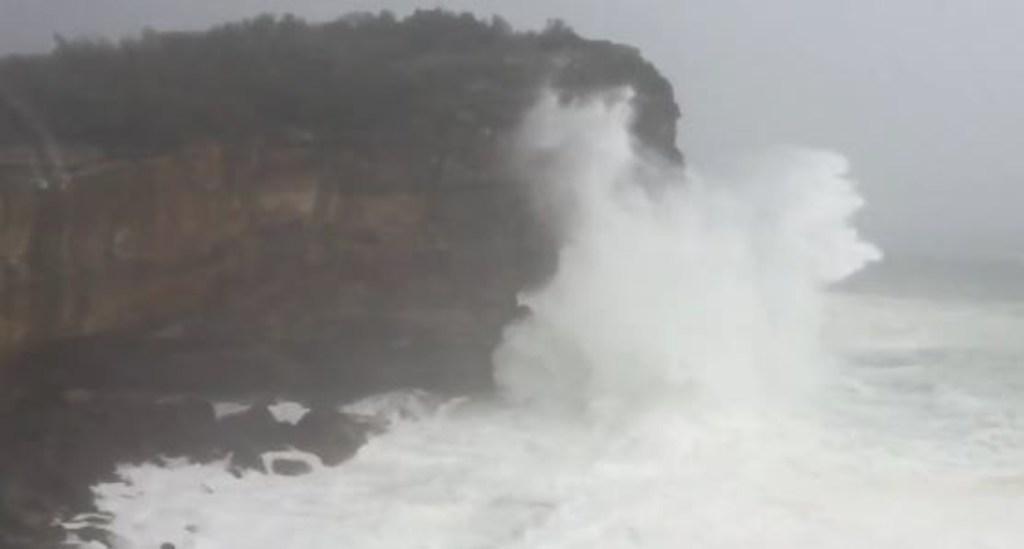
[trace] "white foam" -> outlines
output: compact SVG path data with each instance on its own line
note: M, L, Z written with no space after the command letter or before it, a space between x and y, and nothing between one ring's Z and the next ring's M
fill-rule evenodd
M294 478L250 472L237 479L221 465L175 463L122 467L122 481L96 487L97 507L112 517L105 527L129 547L225 548L494 549L625 549L962 548L1019 549L1024 540L1024 349L989 345L994 334L1020 333L1021 317L975 307L954 318L944 306L860 297L829 298L824 288L879 255L852 230L849 217L861 206L841 156L789 149L752 161L727 180L687 175L645 160L629 138L629 93L625 91L597 101L563 104L548 96L525 120L521 154L565 244L554 280L522 297L531 315L509 328L495 359L503 400L456 407L423 392L395 392L345 407L346 412L386 419L390 430L371 439L349 462ZM941 334L959 321L973 325L953 338ZM1003 354L975 353L972 341Z
M525 118L519 148L535 192L564 242L557 273L548 284L519 297L531 314L507 330L505 340L495 353L496 379L512 401L547 407L584 409L617 417L629 408L665 399L704 400L705 406L740 407L793 403L819 387L828 359L819 347L820 301L824 288L881 256L876 249L860 240L849 219L863 204L846 175L847 161L837 154L785 148L744 163L731 180L714 180L649 161L631 138L629 93L620 92L604 98L566 104L549 94Z
M423 390L415 389L397 390L375 395L341 406L339 411L366 419L385 426L391 426L399 422L420 420L432 416L446 407L456 403L462 399L447 400Z
M180 548L323 549L339 547L468 549L481 547L504 548L792 548L1018 547L1024 533L1024 485L1005 474L977 459L967 465L949 459L963 443L981 451L983 445L952 439L896 446L867 427L832 418L823 429L816 418L707 413L664 407L614 427L525 413L515 408L478 409L398 424L387 434L374 438L350 461L336 468L315 467L310 474L296 478L250 473L237 479L218 465L135 466L123 468L124 482L98 486L98 506L115 517L108 528L137 547L155 547L170 541ZM922 421L890 406L890 422Z
M310 410L305 406L299 403L290 401L278 401L273 404L268 406L268 409L277 422L282 423L297 424Z
M242 403L230 401L219 401L213 403L215 418L219 420L228 417L240 414L246 412L252 408L251 404Z

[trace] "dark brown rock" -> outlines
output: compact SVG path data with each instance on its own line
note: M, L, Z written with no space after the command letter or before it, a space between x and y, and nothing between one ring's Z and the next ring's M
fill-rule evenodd
M556 255L506 159L509 136L545 82L567 97L628 85L636 89L634 133L650 148L676 160L675 122L679 114L669 83L634 48L582 38L565 29L543 36L513 33L473 19L438 12L352 31L380 61L371 87L350 89L352 65L340 58L324 57L341 74L311 96L309 83L298 86L308 104L296 105L289 115L338 109L335 93L364 100L358 110L379 113L364 120L315 118L286 122L260 104L243 127L231 127L233 117L161 117L122 102L50 120L60 109L113 95L84 90L72 76L92 78L93 71L76 67L76 55L0 60L0 111L19 124L0 128L0 385L7 385L4 370L49 369L57 361L75 381L141 390L157 385L166 392L210 389L278 391L283 383L315 388L326 369L319 359L288 361L291 354L330 352L347 375L374 359L392 370L367 381L392 387L398 378L476 389L487 388L490 346L515 309L515 293L550 272ZM251 39L235 32L175 34L173 40L87 49L116 73L137 84L142 58L188 70L220 56L176 59L181 55L232 40L252 56ZM264 75L296 68L287 57L232 61L230 75L247 83L239 108L253 97L294 87L296 81L266 81ZM210 95L236 89L230 86L199 92L211 72L202 72L170 96L145 86L135 92L205 112L221 110ZM343 39L355 23L303 26L294 53L320 58L319 40ZM431 27L438 35L418 49L376 51L399 36L420 37ZM183 132L178 139L137 141L167 124ZM452 47L472 35L489 42L488 48ZM109 356L100 340L133 345ZM281 37L297 37L287 23L265 20L260 25L283 25ZM427 357L423 368L407 364L410 355ZM127 124L118 131L102 130L112 119ZM336 338L346 339L345 354L331 347ZM409 85L423 85L425 94L408 94ZM398 33L384 40L370 39L376 32ZM195 47L163 49L181 40ZM329 76L333 70L318 70L311 77Z
M295 448L317 455L326 466L335 466L350 458L366 441L366 428L347 415L328 408L315 408L305 414L295 426L293 439Z
M275 474L286 476L297 476L307 474L313 471L310 464L304 461L296 459L280 458L276 458L271 463L271 471Z
M263 456L266 452L293 448L317 455L325 465L335 466L352 456L366 440L365 426L327 406L316 406L295 425L278 422L264 404L254 405L247 411L217 420L210 402L195 396L153 397L145 395L113 395L90 394L89 398L66 398L66 393L22 400L12 412L0 416L0 505L0 547L37 547L43 540L60 538L59 531L51 527L54 520L91 509L92 501L90 487L100 481L113 480L116 465L123 463L143 463L166 457L185 457L198 462L208 462L231 455L230 469L239 475L248 470L266 471ZM306 474L310 469L306 462L278 457L271 464L271 472L283 475Z
M286 449L289 438L289 426L278 422L265 405L259 405L239 414L222 419L219 431L222 435L218 442L224 450L231 454L231 467L236 471L251 469L266 472L261 456L265 451Z
M245 124L233 116L148 116L122 101L54 117L65 106L122 96L75 84L78 78L121 73L127 77L95 79L98 86L144 82L141 59L168 60L187 70L207 59L176 59L192 47L163 49L166 44L224 39L225 35L175 34L170 42L157 37L129 55L118 49L141 44L91 48L88 56L63 55L0 59L0 120L0 148L0 547L53 546L50 519L90 506L92 483L113 477L116 464L183 455L202 462L230 455L234 472L263 468L262 453L292 447L316 454L329 466L349 458L366 439L363 427L331 409L332 403L402 386L463 394L491 389L490 354L516 309L515 294L550 273L556 257L553 241L533 216L530 202L505 161L507 139L545 81L567 97L629 84L637 89L634 132L642 143L678 161L674 140L678 112L669 83L632 48L581 38L570 32L516 35L507 29L437 12L406 24L382 20L384 32L413 32L425 44L381 62L334 65L342 76L313 87L305 79L266 80L264 76L293 68L285 56L230 64L245 82L246 98L213 104L196 89L212 71L167 89L195 91L156 97L207 113L259 94L276 93L299 81L304 100L294 113L318 112L316 106L353 111L335 92L367 93L344 73L354 67L380 67L373 93L354 103L358 111L392 115L298 124L258 107ZM293 397L318 404L295 426L277 423L264 405L217 422L209 398ZM303 27L319 39L294 43L296 53L313 43L313 59L330 50L316 41L353 26L345 23ZM452 40L488 36L488 48L452 47ZM78 57L104 60L111 73L76 66ZM176 139L133 142L169 128L181 130ZM128 94L138 98L162 88L149 86ZM437 93L406 93L420 83ZM398 43L374 38L371 24L368 44ZM128 124L111 132L110 121Z

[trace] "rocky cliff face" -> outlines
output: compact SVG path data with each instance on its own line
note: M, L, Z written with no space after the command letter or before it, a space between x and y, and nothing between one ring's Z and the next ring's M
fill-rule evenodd
M572 95L624 84L637 88L637 137L675 159L674 126L678 111L667 83L631 49L562 36L563 45L533 50L511 48L499 66L479 70L481 59L472 52L420 52L403 62L402 74L415 73L414 83L469 72L474 78L439 86L452 92L443 104L432 105L430 116L385 127L332 132L288 128L230 136L192 136L182 142L125 154L122 149L71 141L38 113L56 112L56 107L7 106L18 129L0 156L0 355L5 362L6 387L40 386L67 389L175 392L288 390L312 394L325 389L359 392L400 383L464 391L488 386L489 354L503 326L515 313L515 293L549 271L554 252L503 159L509 133L542 84ZM617 60L609 68L597 70L608 53Z
M490 355L505 324L517 314L515 294L552 272L556 251L506 157L514 126L542 88L551 87L566 98L626 85L635 88L636 139L673 161L681 160L674 142L678 112L668 83L633 48L581 39L559 24L540 34L514 34L500 20L485 24L465 16L425 11L400 22L387 15L350 17L323 26L263 18L198 34L153 34L122 44L63 44L50 56L0 59L0 449L0 546L52 547L67 535L53 522L89 508L90 486L112 474L117 463L169 454L201 461L231 457L234 467L260 469L262 451L292 447L308 450L330 464L345 459L361 443L367 427L334 410L339 401L399 386L465 393L491 387ZM300 400L314 410L294 428L279 426L264 406L276 397ZM255 407L232 421L218 421L211 399L245 400ZM293 463L275 474L300 474L302 463Z
M523 278L523 265L514 261L520 241L504 235L502 209L509 204L508 186L492 181L495 173L477 172L482 181L460 182L455 161L419 157L389 148L359 151L278 144L254 144L242 149L210 141L158 156L132 160L94 159L72 167L63 188L34 186L32 180L8 181L0 188L4 267L0 299L0 349L10 357L22 352L19 362L45 362L48 370L69 368L61 342L72 342L75 363L91 337L113 334L124 343L155 332L160 343L215 340L236 349L285 345L300 349L319 337L329 339L378 325L360 338L399 348L418 331L438 329L453 340L460 331L475 330L508 301ZM42 222L49 209L61 209L59 217ZM108 347L112 338L102 338L94 347ZM41 239L38 230L56 233Z

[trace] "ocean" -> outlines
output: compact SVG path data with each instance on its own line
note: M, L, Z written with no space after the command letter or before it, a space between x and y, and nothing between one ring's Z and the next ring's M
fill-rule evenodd
M855 231L855 214L863 205L840 154L786 148L746 162L727 181L674 170L647 159L629 138L629 94L582 102L543 99L523 124L521 153L532 167L539 196L559 206L563 248L556 277L519 297L530 314L509 327L493 359L498 390L491 396L443 398L409 388L338 406L388 423L349 462L324 468L313 455L284 453L309 462L314 471L298 478L253 472L233 476L224 465L163 460L120 467L121 480L95 487L98 515L79 516L68 523L101 525L121 547L316 549L693 548L958 548L1015 549L1024 545L1024 283L1019 266L886 258Z

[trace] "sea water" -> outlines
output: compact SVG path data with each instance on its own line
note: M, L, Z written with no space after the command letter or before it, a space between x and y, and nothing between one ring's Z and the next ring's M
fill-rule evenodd
M882 256L855 231L851 218L863 204L841 156L827 152L784 148L741 162L729 176L711 177L665 165L641 149L630 136L632 94L623 90L587 100L567 100L548 93L524 119L515 152L538 207L563 244L557 274L541 287L525 289L519 300L530 313L509 327L493 358L498 392L491 398L442 400L416 391L398 392L344 405L344 410L386 418L389 426L340 467L322 467L314 456L293 453L313 464L313 472L297 478L250 472L236 478L222 465L159 461L120 468L121 481L95 487L100 515L79 517L72 524L101 524L119 547L236 548L482 549L487 548L1019 548L1024 542L1024 301L970 298L833 287Z

